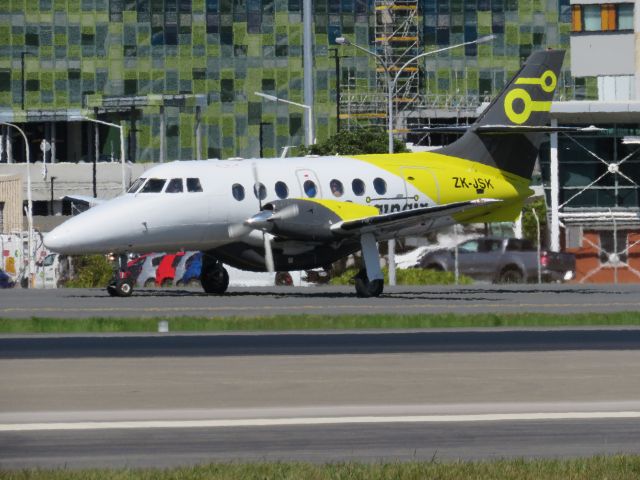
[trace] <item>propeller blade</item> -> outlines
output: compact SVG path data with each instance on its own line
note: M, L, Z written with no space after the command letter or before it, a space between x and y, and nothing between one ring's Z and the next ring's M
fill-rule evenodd
M264 233L263 236L264 240L265 258L265 265L268 272L273 273L275 270L274 264L273 253L271 243L271 235Z

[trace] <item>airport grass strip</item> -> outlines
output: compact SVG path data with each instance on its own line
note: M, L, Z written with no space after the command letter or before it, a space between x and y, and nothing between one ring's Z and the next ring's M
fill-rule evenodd
M605 479L628 480L640 478L640 456L621 455L608 457L600 456L583 459L555 460L508 460L481 462L441 462L436 460L428 462L384 463L365 464L361 463L312 464L306 463L237 463L215 464L162 470L158 469L71 470L65 469L51 470L39 469L15 471L0 471L0 480L172 480L176 479L187 480L271 480L307 479L314 480L409 480L435 479L442 480L473 479L478 480L491 479L514 480L578 480Z
M97 317L82 319L46 318L35 317L28 319L12 319L0 318L0 333L8 334L33 333L114 333L157 332L159 321L168 321L170 332L274 331L393 329L468 328L504 327L509 328L542 327L585 327L640 326L640 312L613 312L615 313L545 314L528 313L516 314L499 314L493 313L471 314L416 314L404 315L382 314L324 316L320 315L280 315L260 317L172 317L126 318Z

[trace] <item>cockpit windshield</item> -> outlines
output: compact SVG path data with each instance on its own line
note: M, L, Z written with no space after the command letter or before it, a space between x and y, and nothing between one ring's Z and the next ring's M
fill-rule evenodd
M138 190L146 180L146 178L140 177L134 182L128 190L127 193L136 193Z
M140 191L140 193L160 193L163 189L167 179L152 178L148 180Z

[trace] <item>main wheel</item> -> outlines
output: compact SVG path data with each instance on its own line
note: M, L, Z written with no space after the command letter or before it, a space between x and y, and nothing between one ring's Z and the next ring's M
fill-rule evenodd
M384 284L384 280L380 279L375 280L371 281L368 278L365 270L361 270L354 278L355 282L356 292L357 296L363 298L377 297L383 292Z
M200 281L204 291L209 294L223 294L227 290L229 283L229 276L227 271L220 263L207 270L202 270L200 278Z

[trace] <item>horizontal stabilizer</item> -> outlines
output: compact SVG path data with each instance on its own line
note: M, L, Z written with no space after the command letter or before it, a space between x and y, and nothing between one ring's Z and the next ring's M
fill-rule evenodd
M536 125L532 126L524 125L479 125L471 130L479 134L519 133L552 133L556 132L561 133L590 133L604 131L606 130L594 126L584 127L554 126L550 126Z
M449 133L462 134L470 130L478 134L526 133L589 133L600 132L605 130L594 126L584 127L555 126L548 126L538 125L534 126L518 125L483 125L479 126L465 125L463 126L452 126L430 127L424 127L416 131L428 133Z

